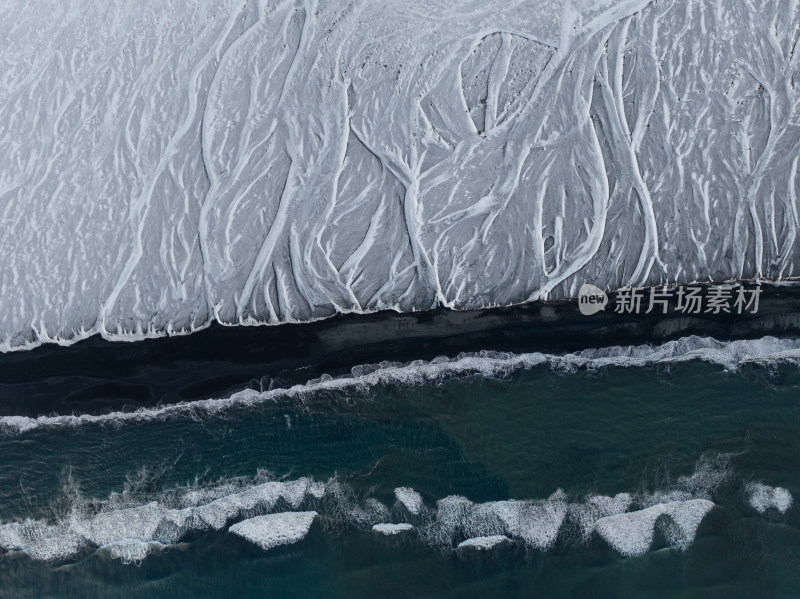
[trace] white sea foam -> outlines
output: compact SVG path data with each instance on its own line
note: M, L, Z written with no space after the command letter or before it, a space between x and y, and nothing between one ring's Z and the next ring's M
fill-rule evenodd
M81 497L77 490L65 489L73 504L62 517L47 521L28 519L0 524L0 551L25 551L33 560L61 561L98 547L126 563L138 563L150 553L180 542L190 532L228 530L266 548L305 534L311 513L318 514L327 532L344 530L341 524L386 535L416 530L415 538L444 552L482 544L486 539L511 538L534 550L547 551L561 538L563 542L585 541L594 532L624 556L640 555L650 549L657 526L672 547L685 548L693 541L699 524L714 505L709 499L716 487L732 475L726 455L701 457L693 475L680 477L672 489L606 496L592 495L581 501L568 501L566 494L559 490L546 499L506 500L477 503L463 496L449 496L437 501L435 509L422 510L414 522L391 522L392 511L374 497L362 496L338 478L323 483L305 478L289 481L266 480L264 472L252 479L233 479L212 485L174 489L154 495L141 495L142 484L134 479L124 490L100 502ZM749 499L756 506L772 506L785 511L791 503L791 496L784 489L755 484L748 486ZM281 518L260 518L280 512ZM566 528L580 534L560 534Z
M645 554L652 544L656 522L662 516L667 515L671 521L664 531L669 542L674 546L685 548L694 540L698 526L707 513L715 506L712 502L702 499L695 499L661 504L657 504L642 510L609 516L599 519L594 526L595 531L618 552L625 556L635 556Z
M745 490L748 496L748 500L750 505L761 514L766 513L769 509L774 509L783 514L793 505L793 499L791 494L787 489L780 487L771 487L762 483L752 482L747 485Z
M39 561L51 561L65 559L75 556L85 545L85 541L62 523L54 525L29 519L22 522L11 522L0 525L0 549L8 551L24 551L32 558Z
M97 510L87 507L85 500L76 502L68 516L54 524L43 521L30 520L0 524L0 550L23 550L36 560L55 561L68 559L86 547L108 547L111 554L125 560L129 554L132 561L140 560L136 556L147 549L151 550L157 546L174 544L191 531L224 530L230 521L248 517L254 513L272 511L281 500L293 508L299 508L307 500L317 500L324 493L325 485L304 478L292 481L269 481L251 485L230 483L204 489L194 489L138 505L128 506L136 498L124 498L114 495Z
M611 367L635 367L700 360L716 364L730 370L749 363L769 363L790 362L800 364L800 338L782 339L771 337L754 340L723 342L704 337L691 336L659 345L619 346L589 349L562 355L536 353L518 354L493 352L463 353L454 358L438 358L429 362L417 361L407 364L385 363L355 367L350 375L335 378L325 377L300 385L261 392L249 389L235 393L228 398L203 400L108 414L52 415L35 417L13 416L0 417L0 434L18 435L43 427L54 427L134 423L166 418L209 416L237 406L251 406L264 402L306 398L320 392L340 392L366 390L379 385L420 385L451 377L478 375L490 377L504 376L519 370L543 366L562 371Z
M277 546L296 543L306 537L314 520L318 514L312 510L305 512L287 512L264 515L245 520L230 527L229 531L233 534L241 537L255 544L265 550L269 550Z
M412 515L418 515L422 509L423 505L422 497L418 492L411 488L407 487L399 487L394 490L395 497Z
M484 507L497 515L505 526L505 532L511 536L520 538L529 546L542 550L547 549L553 545L564 521L568 506L564 492L558 491L546 501L504 501L487 504Z
M583 537L588 538L593 532L595 522L601 518L626 512L630 507L633 501L633 496L628 493L620 493L613 497L605 496L591 496L583 503L571 504L569 507L569 513L572 518L578 525Z
M137 538L142 539L155 539L160 526L172 513L156 502L152 502L143 506L97 514L93 518L85 519L76 512L71 516L70 529L96 546L110 545L121 540ZM184 526L185 518L179 523Z
M312 481L308 483L307 492L312 496L317 499L321 498L325 495L326 485L322 482Z
M30 520L22 522L11 522L0 525L0 547L8 551L13 551L22 550L28 544L26 540L29 537L24 528L33 524Z
M420 537L439 548L447 548L460 539L493 536L505 536L520 540L530 548L545 551L555 544L566 521L570 521L585 541L595 531L622 555L637 555L647 551L651 545L657 521L663 525L661 529L671 546L685 548L691 543L701 520L713 505L709 498L716 488L731 477L730 460L726 453L701 456L692 475L678 477L674 488L633 494L621 493L614 496L589 496L584 501L568 503L565 494L559 490L545 500L514 500L474 503L462 496L450 496L438 501L435 521L420 530Z
M373 524L372 530L387 536L391 536L412 530L414 528L412 524L406 523L400 523L396 524L388 523Z
M84 540L78 535L68 530L66 531L58 531L50 536L44 536L35 540L23 549L32 559L39 561L58 561L70 558L76 556L85 546Z
M712 491L730 478L733 474L730 461L731 455L727 453L705 453L698 461L692 474L687 476L680 476L677 480L677 488L690 496L709 499ZM652 503L666 502L656 494L651 499Z
M493 536L477 537L468 539L460 543L457 547L459 549L474 549L480 551L488 550L498 545L509 541L508 537L500 535L491 535Z
M164 544L153 541L141 541L137 539L129 539L114 542L101 548L106 551L111 558L120 560L124 565L136 564L140 563L151 554L165 548Z
M489 502L476 504L461 496L450 496L438 501L436 521L421 534L434 544L443 547L451 546L454 541L461 536L476 537L485 536L508 535L522 540L529 546L541 550L545 550L552 546L564 521L568 506L564 493L559 490L546 500L533 500L523 501L513 500Z

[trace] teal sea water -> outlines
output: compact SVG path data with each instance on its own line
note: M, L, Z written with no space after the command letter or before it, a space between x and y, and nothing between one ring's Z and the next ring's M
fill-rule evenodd
M794 500L800 492L800 366L774 361L725 365L698 361L655 361L642 365L540 365L481 373L468 371L339 387L322 382L301 392L263 394L260 400L231 402L133 418L110 418L96 422L48 420L0 423L0 597L240 597L565 597L800 597L800 517ZM230 525L270 513L312 511L318 514L301 540L265 549L229 531ZM457 546L469 538L505 536L509 539L485 550ZM410 523L411 529L387 536L371 528L380 523ZM397 369L411 374L428 363Z

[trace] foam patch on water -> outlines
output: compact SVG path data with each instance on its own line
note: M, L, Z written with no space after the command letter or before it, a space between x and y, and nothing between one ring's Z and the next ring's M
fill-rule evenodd
M391 536L412 530L414 528L412 524L406 523L393 524L389 523L374 524L372 528L373 531L387 536Z
M652 544L657 520L662 516L667 515L671 521L664 531L671 545L684 549L693 541L701 521L714 506L712 502L702 499L695 499L655 505L638 511L604 517L595 523L594 530L613 548L624 556L636 556L645 554Z
M545 500L529 500L525 501L513 500L489 502L476 504L464 497L458 496L449 496L437 502L437 514L435 522L422 532L422 536L435 545L442 547L450 547L460 537L475 537L505 535L520 539L528 546L541 550L545 550L552 546L564 521L568 508L565 494L560 490Z
M147 478L131 481L124 490L101 502L82 497L76 489L64 488L72 507L58 510L61 516L48 520L28 519L0 524L0 551L23 551L37 561L63 561L98 548L126 564L137 564L162 548L180 543L190 532L222 533L225 529L266 549L304 537L312 520L318 517L326 534L338 534L347 529L370 531L387 536L415 530L414 538L445 553L511 539L532 550L547 551L559 543L585 542L595 533L623 556L641 555L650 549L656 530L662 533L671 547L686 548L693 542L701 521L713 507L712 496L716 488L732 476L728 455L703 455L691 475L676 478L671 489L588 496L581 500L569 499L561 489L544 499L508 500L477 502L455 494L438 500L435 509L424 508L419 494L407 487L398 487L398 503L401 497L413 507L420 506L419 515L409 522L410 509L392 510L376 499L336 478L323 482L304 478L288 481L269 480L267 472L252 478L231 479L211 485L183 487L149 495L141 490L149 487ZM762 513L772 506L783 512L791 505L791 495L784 489L753 483L747 487L749 501Z
M310 511L306 512L288 512L265 515L245 520L230 527L229 531L233 534L241 537L255 544L264 550L268 550L281 545L292 544L298 542L306 537L314 520L317 516L317 512Z
M35 417L15 416L0 417L0 434L18 435L43 427L69 427L89 425L118 425L166 418L207 417L234 407L253 406L263 402L304 398L322 392L365 392L378 385L422 385L448 378L475 375L490 377L506 376L519 370L545 366L558 371L612 367L642 367L656 364L685 362L699 360L717 364L730 371L749 363L771 364L785 362L800 364L800 338L782 339L767 336L761 339L723 342L707 337L692 336L658 345L620 346L590 349L562 355L535 353L519 354L491 352L463 353L454 358L438 358L429 362L417 361L407 364L386 363L354 367L350 375L335 378L328 376L288 388L280 388L262 392L249 389L235 393L228 398L199 400L127 412L114 412L106 414L52 415Z
M771 487L761 483L757 483L753 482L748 484L746 488L749 504L762 515L771 509L775 509L782 514L786 512L793 505L793 499L791 494L787 489L780 487Z
M509 541L508 537L500 535L491 535L493 536L477 537L468 539L460 543L457 548L460 549L472 549L480 551L486 551L498 545Z
M583 503L570 505L570 516L577 524L584 539L588 538L594 530L595 522L602 518L609 516L626 512L630 507L633 501L633 496L628 493L620 493L613 497L605 496L591 496Z
M51 525L30 520L20 523L11 523L0 525L0 548L10 551L24 551L33 559L39 561L55 561L71 558L79 554L81 549L85 547L85 541L79 536L62 523L58 525Z
M153 541L141 541L137 539L130 539L111 543L103 548L111 558L119 560L126 565L139 564L146 558L154 552L163 550L166 546L161 543Z
M249 517L256 513L270 512L282 503L298 510L304 503L317 500L324 494L325 484L303 478L293 481L269 481L247 486L240 483L232 482L208 488L198 488L172 493L140 505L128 505L134 499L127 499L123 495L113 495L97 508L87 506L85 500L76 501L68 515L55 524L37 520L0 524L0 548L9 551L24 551L34 559L41 561L63 561L76 555L83 549L94 547L107 549L111 555L127 563L141 562L155 547L174 544L190 532L224 530L231 521Z
M423 505L423 500L421 495L413 489L408 487L399 487L394 490L395 498L413 515L418 515L422 509Z
M529 546L542 550L550 548L554 543L564 521L568 507L564 493L560 490L545 501L505 501L486 504L483 508L489 510L498 516L504 525L505 531L510 536L520 538Z

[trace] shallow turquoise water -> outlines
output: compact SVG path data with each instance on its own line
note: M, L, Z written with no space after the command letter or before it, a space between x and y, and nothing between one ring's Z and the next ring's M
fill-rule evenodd
M515 542L487 552L464 552L431 545L413 533L386 538L323 506L308 536L298 543L265 551L224 531L192 531L177 544L128 566L91 547L55 563L35 562L18 550L0 557L0 597L794 597L800 595L800 521L795 504L784 515L773 509L761 515L749 505L745 485L752 480L786 488L796 499L800 490L800 368L748 366L732 373L710 364L695 362L665 367L613 368L560 374L542 367L497 380L474 376L418 386L380 386L369 390L329 392L235 408L220 413L125 424L43 428L0 439L0 522L57 520L87 498L103 500L126 489L125 500L144 505L185 484L201 490L235 478L244 487L269 478L339 480L359 502L370 496L391 508L391 519L403 520L392 491L397 487L414 487L432 510L444 496L461 495L477 502L513 499L545 499L561 488L570 502L581 502L589 495L672 491L705 460L726 456L731 474L709 493L716 506L701 522L695 539L686 549L674 548L657 532L649 552L624 558L596 533L583 540L564 524L552 546L544 551Z

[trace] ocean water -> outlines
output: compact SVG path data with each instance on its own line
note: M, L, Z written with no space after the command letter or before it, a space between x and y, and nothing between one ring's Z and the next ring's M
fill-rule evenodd
M278 388L201 399L177 409L122 411L92 419L4 417L0 421L0 597L796 597L800 592L800 519L795 501L800 491L800 369L797 361L798 339L721 343L696 338L657 347L624 347L558 356L483 353L437 360L356 368L348 377L319 379L289 391Z

